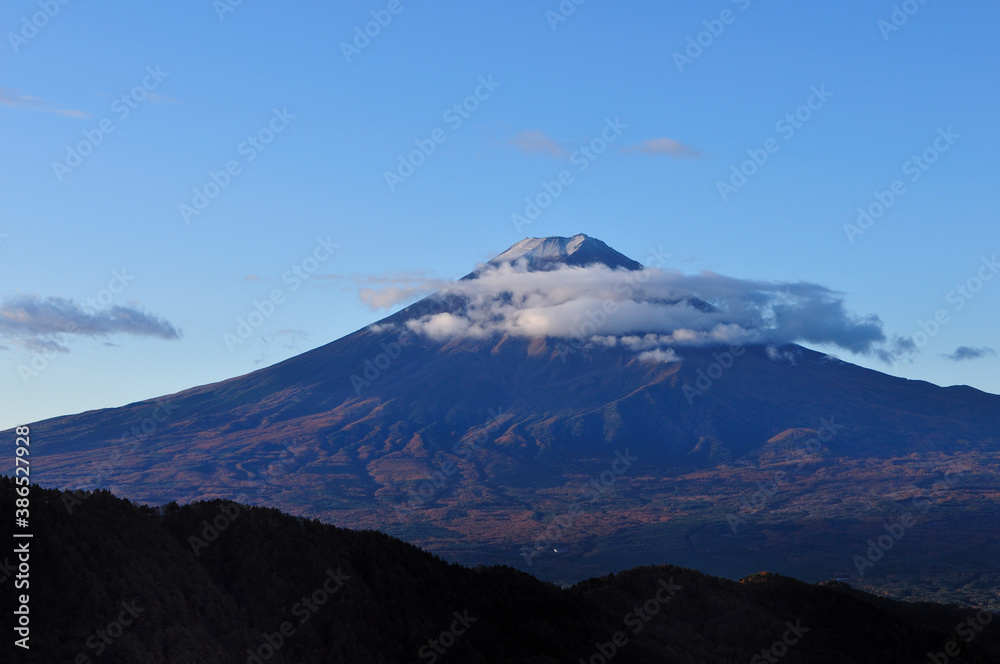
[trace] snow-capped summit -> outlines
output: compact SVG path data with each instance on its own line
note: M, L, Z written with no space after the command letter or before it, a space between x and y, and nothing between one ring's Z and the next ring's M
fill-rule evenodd
M578 234L568 238L556 236L539 238L525 238L488 262L489 266L505 263L513 263L522 259L526 260L529 269L543 271L553 269L559 265L585 266L599 264L614 268L624 268L630 270L641 270L643 265L616 251L601 241L583 234Z

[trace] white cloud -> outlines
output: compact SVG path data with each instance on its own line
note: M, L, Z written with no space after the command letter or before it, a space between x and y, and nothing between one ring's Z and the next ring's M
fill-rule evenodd
M35 110L77 118L87 118L88 114L79 110L73 110L53 109L46 100L40 98L22 94L14 89L0 87L0 106L4 106L24 110Z
M907 339L888 340L877 316L857 317L846 310L841 295L819 284L743 280L707 272L694 275L654 269L634 271L614 270L603 266L569 267L544 272L528 271L520 264L482 267L477 278L450 283L445 291L449 297L459 296L465 307L406 321L408 328L438 341L458 337L482 338L502 334L524 337L547 337L567 339L577 345L620 346L638 353L682 347L755 343L777 345L800 342L833 345L857 354L872 355L891 361L911 349ZM395 287L385 293L387 304L404 291Z
M514 138L510 138L508 142L516 146L525 153L538 152L542 152L558 158L562 158L568 156L568 152L556 141L540 131L531 131L528 130L519 132Z
M334 274L312 275L314 280L328 282L348 289L347 284L351 284L351 289L357 286L360 299L372 310L387 309L400 302L409 301L425 296L448 285L449 281L435 277L427 270L394 271L382 275L362 274Z
M644 351L638 355L638 360L644 362L660 363L667 362L678 362L680 359L673 349L654 349L656 350Z

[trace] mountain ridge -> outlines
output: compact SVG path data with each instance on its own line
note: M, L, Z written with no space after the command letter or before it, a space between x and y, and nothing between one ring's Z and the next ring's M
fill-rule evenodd
M586 580L570 588L558 588L509 567L459 567L383 533L348 530L264 508L217 501L142 507L103 491L75 494L30 486L33 521L32 568L45 572L31 576L31 650L19 653L18 661L213 662L217 663L342 661L351 662L574 662L613 652L615 661L638 664L661 662L712 664L746 660L763 651L776 654L784 634L788 662L914 661L947 648L957 624L975 624L979 630L954 663L974 662L1000 653L1000 627L981 612L951 606L906 604L870 596L837 583L809 584L772 574L754 574L735 582L668 565L642 568ZM0 505L6 514L15 507L15 481L0 475ZM7 535L13 523L4 519L0 533Z
M939 518L921 526L941 547L921 546L908 558L877 566L885 572L930 573L950 554L964 561L951 589L958 598L980 598L983 590L966 580L972 572L998 573L996 538L990 535L975 552L956 543L1000 519L981 507L1000 493L997 480L1000 398L969 388L944 388L881 374L795 345L681 346L669 361L647 361L628 348L566 344L563 339L509 335L436 339L411 331L409 322L465 308L463 297L447 291L415 303L341 339L255 372L154 400L33 423L36 473L59 488L112 487L132 500L154 503L221 498L266 505L345 526L384 529L457 562L516 564L546 579L569 582L649 562L675 562L734 577L770 556L779 572L812 581L851 575L853 550L881 527L870 519L904 509L900 497L925 491L950 468L963 468L964 479L934 505ZM578 493L608 471L619 452L640 459L582 506ZM836 434L804 461L798 448L768 442L784 434L803 445L825 422L837 422ZM788 477L762 510L748 514L740 503L781 470ZM730 514L750 525L729 533ZM747 536L767 554L744 548Z

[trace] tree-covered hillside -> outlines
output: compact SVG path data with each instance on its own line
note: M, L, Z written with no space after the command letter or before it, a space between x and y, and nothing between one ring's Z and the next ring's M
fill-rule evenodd
M374 531L351 531L265 509L217 501L152 508L135 505L104 491L75 494L31 487L29 588L18 589L16 554L0 554L4 622L9 625L22 593L30 595L30 651L15 647L8 627L3 661L96 663L391 662L650 662L711 663L746 662L763 651L783 662L926 662L929 652L962 651L948 662L1000 662L1000 630L990 614L938 605L906 605L872 597L838 584L811 585L766 573L735 582L672 566L640 568L562 589L505 566L471 569L448 563L411 545ZM16 495L13 479L0 477L3 540L10 543Z

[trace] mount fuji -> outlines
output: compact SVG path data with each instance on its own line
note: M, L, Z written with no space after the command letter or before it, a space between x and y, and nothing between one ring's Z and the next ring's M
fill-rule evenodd
M346 527L379 529L460 563L508 563L562 583L642 564L672 563L732 577L767 569L813 582L836 577L898 595L979 602L1000 584L1000 510L1000 395L892 377L807 348L809 343L834 343L846 349L886 353L890 342L871 319L849 315L828 289L808 284L762 284L707 273L693 277L648 268L587 235L524 239L446 288L345 337L253 373L156 399L41 421L32 425L34 476L45 485L69 490L107 488L131 500L157 504L219 498L264 505ZM87 493L68 494L68 508Z

